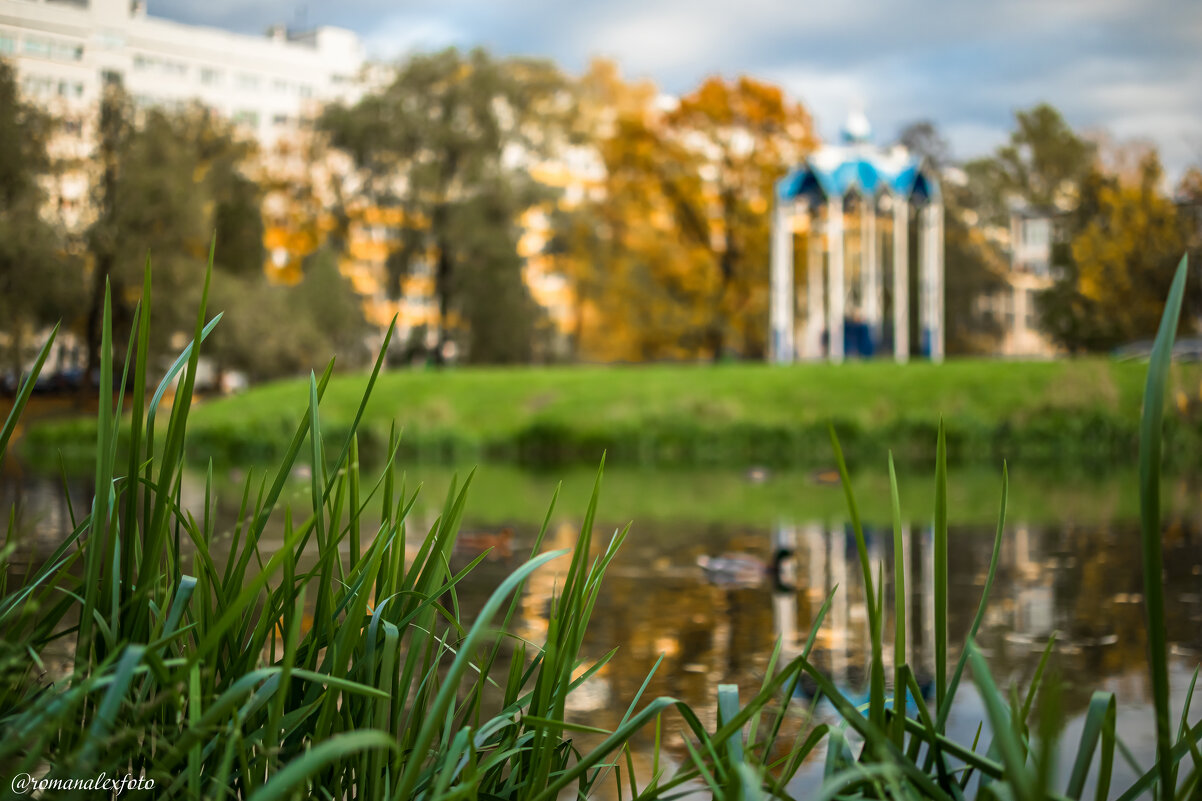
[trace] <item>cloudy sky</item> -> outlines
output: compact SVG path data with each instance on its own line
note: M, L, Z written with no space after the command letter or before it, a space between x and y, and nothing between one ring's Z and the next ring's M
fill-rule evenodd
M281 22L294 26L339 25L359 32L373 56L391 58L416 49L483 45L499 53L548 56L575 73L597 54L616 59L628 77L652 77L666 92L685 93L707 75L747 73L780 83L813 112L822 136L833 137L853 104L865 108L880 139L890 140L907 121L931 118L950 141L957 158L987 153L1007 136L1014 110L1050 101L1078 128L1104 128L1120 139L1137 138L1155 142L1172 176L1191 164L1202 164L1202 3L1197 0L856 0L743 0L723 3L716 0L491 0L342 0L338 3L278 0L150 0L151 14L251 33Z

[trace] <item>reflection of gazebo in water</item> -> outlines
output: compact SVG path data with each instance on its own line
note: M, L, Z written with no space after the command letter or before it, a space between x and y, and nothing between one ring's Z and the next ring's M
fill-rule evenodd
M909 232L912 221L916 226L918 262L918 352L940 362L944 354L943 297L943 209L938 180L934 169L899 145L886 150L872 144L869 124L863 114L854 113L844 127L841 144L823 146L777 183L772 226L770 335L770 360L779 364L801 358L841 362L846 355L870 356L891 342L896 361L905 362L910 354L910 319ZM808 230L805 329L795 329L794 224L801 214ZM892 273L888 294L892 324L885 325L886 289L881 270L883 237L878 234L878 212L892 212ZM848 265L845 219L859 223L858 258Z

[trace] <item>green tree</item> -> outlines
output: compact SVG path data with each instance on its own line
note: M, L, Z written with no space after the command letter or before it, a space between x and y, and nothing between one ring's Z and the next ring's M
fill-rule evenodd
M1047 104L1041 104L1031 109L1017 112L1015 116L1016 127L1006 144L998 148L993 156L972 161L965 166L972 192L972 206L987 225L1007 226L1012 205L1016 203L1033 207L1068 209L1077 203L1080 185L1095 161L1095 147L1076 134L1055 108Z
M335 146L348 152L362 175L364 191L374 205L399 209L404 213L398 243L388 260L390 290L398 296L403 278L419 261L431 264L439 324L437 352L441 354L456 321L479 346L481 338L470 334L472 327L498 328L491 315L513 316L501 303L470 303L465 300L463 273L486 277L490 287L506 286L497 297L518 298L521 272L512 269L507 245L466 251L454 234L471 228L474 239L516 243L511 231L514 219L535 197L535 187L525 168L555 148L557 132L570 104L560 73L548 62L520 59L494 59L481 49L466 54L450 49L438 53L417 56L402 65L393 84L351 106L329 107L320 122Z
M207 351L215 358L220 372L235 370L242 372L253 382L310 370L321 370L330 356L334 355L342 367L360 365L367 354L366 339L369 329L364 317L360 298L339 271L337 251L323 246L306 259L302 279L296 286L273 285L261 272L255 275L238 275L225 272L215 275L212 306L224 312L223 320L211 337Z
M216 287L232 275L252 282L261 277L264 262L260 188L244 173L255 151L250 144L237 138L232 127L198 105L176 113L152 108L136 116L118 86L106 91L101 123L103 174L98 191L100 213L88 236L95 272L92 309L94 318L98 296L102 302L105 278L112 284L115 321L127 324L141 285L142 273L148 253L153 265L155 296L152 312L157 330L167 333L154 341L154 357L170 354L179 345L174 339L190 332L214 232L217 238L214 263Z
M339 253L333 246L327 245L317 250L306 259L303 280L295 287L291 288L290 295L294 308L293 315L300 318L319 332L327 344L319 353L337 355L341 364L348 366L360 364L366 356L365 338L371 331L364 317L362 300L339 270Z
M468 323L465 360L472 363L525 363L531 361L542 310L531 297L523 276L524 262L517 252L517 221L522 201L508 194L511 188L499 182L481 190L459 208L451 232L460 254L460 265L456 273L454 292L461 300L462 312Z
M52 128L49 117L19 99L13 68L0 59L0 329L7 339L8 365L16 375L22 370L27 343L38 329L64 317L69 318L80 299L79 286L82 277L78 264L63 251L61 232L42 217L45 196L39 181L52 167L45 147Z

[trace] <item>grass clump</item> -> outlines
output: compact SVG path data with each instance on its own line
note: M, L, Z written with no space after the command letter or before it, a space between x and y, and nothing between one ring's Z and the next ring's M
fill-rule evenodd
M384 361L378 360L356 412L331 444L319 410L333 371L309 377L306 406L295 423L286 452L272 471L247 475L232 532L216 527L213 473L208 471L202 508L185 508L180 491L199 347L189 346L152 395L145 373L151 298L149 269L129 348L133 374L116 385L132 389L100 407L96 423L95 496L89 509L72 509L72 530L40 565L23 555L10 521L0 596L0 762L11 776L33 774L49 798L77 776L129 774L153 782L153 789L126 791L156 798L554 799L566 790L587 796L600 782L618 782L625 792L652 798L703 779L731 788L782 787L792 772L765 769L785 712L777 711L772 735L742 746L738 732L767 711L783 684L798 677L800 661L770 677L761 693L708 732L691 709L671 699L635 699L619 727L601 732L566 720L567 696L604 666L608 656L581 672L580 649L604 574L627 532L594 543L595 488L574 549L542 553L544 526L527 560L474 610L461 605L460 595L485 553L453 573L450 558L471 479L450 485L438 521L426 532L411 532L407 519L417 496L391 469L400 438L389 435L386 464L373 481L361 473L357 430ZM628 740L672 708L686 722L695 759L671 775L634 776ZM528 577L556 560L562 565L543 643L527 643L505 635ZM279 507L287 478L303 463L310 477L306 507ZM114 386L110 319L106 302L101 386ZM3 454L37 371L24 384L0 439ZM192 343L201 343L207 333L203 302ZM795 771L818 737L791 752ZM178 378L169 415L160 405Z
M1108 798L1115 761L1124 757L1113 694L1095 692L1066 779L1055 775L1060 724L1059 684L1046 669L1051 643L1029 688L999 689L973 640L982 621L1002 548L1008 483L1005 472L993 553L980 605L959 655L949 647L947 608L948 435L936 428L935 548L935 696L929 707L906 660L905 564L893 565L893 663L887 666L885 566L871 564L840 443L830 434L860 557L871 638L869 703L858 709L809 658L831 598L823 606L800 656L784 665L774 653L759 691L746 699L730 684L716 687L717 723L708 729L696 711L672 698L644 699L640 689L616 728L601 730L568 720L567 697L606 664L581 665L581 647L608 566L627 535L624 528L602 543L593 541L599 473L577 542L570 551L541 552L546 522L527 559L476 609L466 609L460 596L485 554L453 572L450 557L471 480L451 482L438 520L425 533L409 531L409 515L418 494L391 470L401 444L394 430L386 438L384 467L374 480L362 474L359 429L382 372L380 357L354 410L333 435L324 425L322 405L331 388L331 368L310 378L285 451L275 468L242 483L240 512L228 533L217 526L210 468L200 509L184 507L180 490L200 345L208 331L203 299L192 342L152 395L146 381L150 306L139 307L129 349L133 373L113 404L102 401L96 425L95 496L88 509L71 510L72 530L43 562L23 564L10 521L0 598L0 763L10 776L32 773L53 798L55 783L103 772L154 781L143 797L269 799L504 799L534 801L589 796L604 786L626 799L670 799L701 790L718 799L791 798L791 781L807 758L824 753L823 783L806 796L827 799L1055 799ZM1159 472L1166 374L1186 276L1182 262L1154 350L1144 395L1140 466L1149 649L1156 713L1157 761L1118 797L1193 798L1200 788L1202 722L1168 720L1168 658L1160 580ZM556 560L561 566L542 644L506 635L527 580ZM967 669L984 702L987 717L971 745L947 737L947 720ZM837 723L787 720L795 690L804 679L837 711ZM280 508L284 483L301 463L309 470L307 505ZM630 740L645 728L656 736L650 771L636 772ZM672 760L658 748L664 724L684 729L684 752ZM1 459L32 386L30 377L0 433ZM111 327L106 303L101 386L113 386ZM889 503L897 539L901 536L901 498L890 458ZM164 422L160 403L177 377L174 402ZM142 298L151 298L148 269Z

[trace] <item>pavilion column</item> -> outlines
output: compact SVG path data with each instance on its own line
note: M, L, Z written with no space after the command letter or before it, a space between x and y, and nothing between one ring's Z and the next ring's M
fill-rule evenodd
M922 208L920 216L919 260L920 264L920 326L927 355L934 362L942 359L941 326L941 309L939 280L939 253L940 247L938 231L941 207L933 201Z
M824 357L822 337L825 326L825 296L823 258L823 245L821 231L820 216L813 206L809 212L809 228L807 254L807 309L806 354L807 358L818 360Z
M927 355L924 351L929 343L929 262L930 246L928 205L917 208L917 248L918 270L918 331L920 340L918 346L920 354Z
M786 363L794 360L793 335L794 290L793 285L793 240L788 205L779 201L775 205L772 217L771 259L770 338L770 360L774 363Z
M874 196L867 196L862 207L861 240L862 265L861 276L861 293L864 317L870 333L874 350L879 338L882 310L881 286L876 229L876 200Z
M906 200L900 197L893 197L893 331L895 360L899 363L907 363L909 355L909 309L908 240L909 209Z
M945 266L944 209L941 201L937 201L933 206L934 224L932 250L934 261L933 270L934 292L932 321L933 325L932 346L932 360L938 363L942 362L945 354Z
M844 325L845 311L843 199L840 195L828 200L827 246L830 262L829 313L829 345L828 352L830 362L837 364L844 360Z

